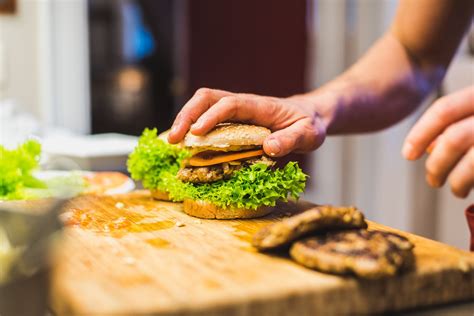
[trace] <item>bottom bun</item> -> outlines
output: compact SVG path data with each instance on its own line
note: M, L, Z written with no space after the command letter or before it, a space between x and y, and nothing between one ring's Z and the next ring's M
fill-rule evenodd
M273 208L266 206L262 206L256 209L234 208L228 208L226 209L218 207L211 203L200 200L198 201L190 200L188 199L183 201L183 209L186 214L196 217L208 219L247 219L261 217L266 215L272 212Z
M171 201L170 197L169 196L168 192L156 189L152 190L150 190L152 197L157 200L167 201Z

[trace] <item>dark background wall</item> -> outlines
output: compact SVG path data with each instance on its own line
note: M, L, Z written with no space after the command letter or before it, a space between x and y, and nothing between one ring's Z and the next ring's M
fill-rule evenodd
M189 91L191 92L202 86L222 88L237 92L250 92L267 95L286 96L303 91L305 86L306 38L306 1L268 0L261 1L243 0L222 1L218 0L205 0L203 1L189 1L189 51Z
M305 67L307 47L306 28L307 4L305 0L288 1L284 0L198 0L143 0L127 1L105 0L89 0L92 106L92 122L93 132L119 132L138 135L145 127L158 127L160 131L169 127L176 112L197 89L204 86L239 92L246 92L278 96L286 96L304 91L305 85ZM139 8L145 26L152 36L155 44L153 52L145 57L131 62L123 54L123 34L128 26L123 17L123 6L131 3Z

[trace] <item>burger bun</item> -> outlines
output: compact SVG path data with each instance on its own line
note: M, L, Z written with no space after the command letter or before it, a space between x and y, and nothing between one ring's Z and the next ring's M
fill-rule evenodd
M150 190L151 196L156 200L167 201L171 201L171 200L169 196L168 192L156 189L152 189L154 190Z
M269 129L259 126L234 123L222 123L215 126L215 128L205 135L201 136L197 136L189 132L185 135L183 142L184 147L197 149L204 148L207 150L236 150L240 147L246 148L250 147L262 146L264 141L271 133Z
M272 212L273 208L266 206L262 206L256 209L234 208L226 208L226 209L218 207L211 203L204 201L200 200L196 201L188 199L183 201L183 211L187 214L196 217L207 219L246 219L262 217Z

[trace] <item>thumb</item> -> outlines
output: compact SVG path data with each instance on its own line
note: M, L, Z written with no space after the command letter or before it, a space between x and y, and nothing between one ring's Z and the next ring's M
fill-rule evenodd
M264 150L269 156L280 157L294 151L307 152L317 149L324 141L325 137L325 127L317 116L314 120L309 118L298 121L286 128L273 133L265 140L263 147Z

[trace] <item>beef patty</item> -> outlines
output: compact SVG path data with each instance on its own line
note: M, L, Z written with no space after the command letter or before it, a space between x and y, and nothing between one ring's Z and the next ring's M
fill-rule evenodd
M323 235L311 237L294 243L290 250L290 254L293 259L306 267L326 272L338 274L345 274L352 273L360 277L373 279L395 275L401 269L411 266L414 260L413 251L414 245L406 238L394 233L379 231L369 231L362 229L360 230L354 230L335 232L329 232Z
M178 171L177 178L183 182L200 183L208 183L217 181L223 179L227 179L231 177L233 173L237 171L246 166L254 164L261 163L271 167L275 164L275 161L265 156L260 157L251 159L243 161L234 161L226 163L215 165L203 167L185 167Z
M275 223L265 227L255 234L252 241L253 246L261 250L274 248L285 245L296 239L309 234L330 229L353 228L366 228L367 225L364 219L364 215L355 207L316 206L300 214L284 219L280 222Z

